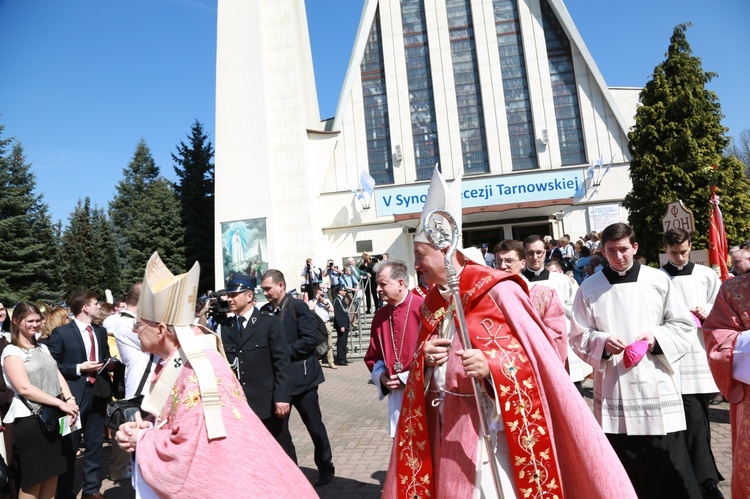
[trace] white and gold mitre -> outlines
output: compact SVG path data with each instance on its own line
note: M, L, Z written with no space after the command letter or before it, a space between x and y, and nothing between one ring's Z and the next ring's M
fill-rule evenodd
M462 171L459 172L455 179L449 187L445 181L437 165L433 173L415 237L414 242L430 243L424 230L424 225L428 214L434 210L439 210L444 211L450 214L456 223L459 234L459 243L461 240L462 218L461 185ZM443 217L436 215L432 220L442 221L444 227L450 227Z
M197 261L189 272L175 276L168 270L156 251L147 262L137 313L139 318L172 326L179 341L179 350L175 355L182 357L182 362L168 363L169 368L165 368L157 381L150 387L142 405L145 410L158 417L176 382L180 367L189 361L197 377L203 406L204 420L209 440L226 437L226 433L222 418L221 401L217 385L217 377L206 353L207 345L203 338L214 336L202 334L190 327L195 318L195 308L200 272L200 267Z
M468 259L482 265L486 265L480 249L471 247L464 250L462 240L462 193L461 189L462 169L449 187L436 166L430 184L415 237L414 242L430 243L425 231L425 221L430 212L437 210L445 211L453 218L458 230L458 251ZM450 225L442 216L434 215L432 221L441 223L445 230L450 231Z
M143 319L168 325L181 326L188 325L194 322L195 316L195 309L200 272L200 267L197 261L189 272L175 276L169 270L160 258L159 253L154 251L146 266L141 295L138 303L137 316Z

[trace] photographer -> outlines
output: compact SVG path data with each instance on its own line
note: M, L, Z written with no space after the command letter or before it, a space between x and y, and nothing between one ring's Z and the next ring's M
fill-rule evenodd
M365 251L362 255L362 260L358 268L361 272L362 280L362 288L366 298L367 314L371 314L372 304L374 300L375 310L379 308L377 288L377 285L373 268L375 263L370 255Z
M219 324L227 318L230 311L230 306L227 300L227 295L225 290L214 291L210 291L198 298L197 303L196 310L200 309L196 315L196 322L209 328L213 331L216 331Z
M329 368L333 369L337 368L334 362L332 347L332 330L331 315L334 311L334 308L330 301L325 298L325 292L320 288L315 295L315 299L308 302L309 308L321 318L325 322L327 331L328 341L328 348L326 358L322 361L327 363Z
M326 277L328 277L329 283L328 287L329 293L329 299L333 300L333 292L334 288L338 287L340 283L340 279L343 271L335 265L333 260L328 260L326 268L323 271L323 276L324 282Z
M304 278L301 290L303 293L303 299L306 303L309 300L314 298L317 291L318 290L322 275L320 268L314 265L312 259L308 258L304 267L300 275Z

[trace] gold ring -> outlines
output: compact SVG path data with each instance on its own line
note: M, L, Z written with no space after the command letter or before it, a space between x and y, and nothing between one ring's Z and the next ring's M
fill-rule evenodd
M435 363L435 359L433 355L431 354L427 356L428 363L434 364Z

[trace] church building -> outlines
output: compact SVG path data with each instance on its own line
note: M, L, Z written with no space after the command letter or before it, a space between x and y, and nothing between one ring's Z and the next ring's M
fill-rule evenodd
M433 170L437 164L448 181L463 171L463 246L494 244L505 238L521 239L531 234L578 237L627 218L621 202L630 189L627 134L633 123L640 88L608 88L562 0L365 0L335 116L322 122L319 111L304 0L218 0L215 158L217 277L219 288L232 270L259 274L269 266L284 271L290 288L298 287L307 257L322 267L329 258L341 265L345 257L386 253L412 264L412 241Z

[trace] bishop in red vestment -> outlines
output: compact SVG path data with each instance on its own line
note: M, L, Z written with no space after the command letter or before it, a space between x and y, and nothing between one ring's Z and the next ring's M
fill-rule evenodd
M407 386L383 494L384 498L436 498L474 497L480 489L485 498L496 496L486 465L487 456L480 441L477 406L472 391L472 376L483 380L496 411L492 416L490 437L495 447L494 456L501 469L501 481L505 497L578 498L636 497L627 475L592 414L572 383L554 346L555 336L542 322L529 299L525 284L520 277L469 262L459 256L454 257L454 264L460 273L460 291L472 347L464 350L455 336L451 339L455 326L450 296L445 291L446 277L442 252L425 243L415 242L415 267L437 285L430 292L422 308L422 327Z
M380 400L388 395L389 433L394 436L404 392L415 349L420 323L420 309L424 300L421 296L410 292L408 286L408 267L402 260L388 259L377 263L374 268L378 292L386 304L376 312L372 322L370 344L364 360L371 373L372 381L377 388Z

